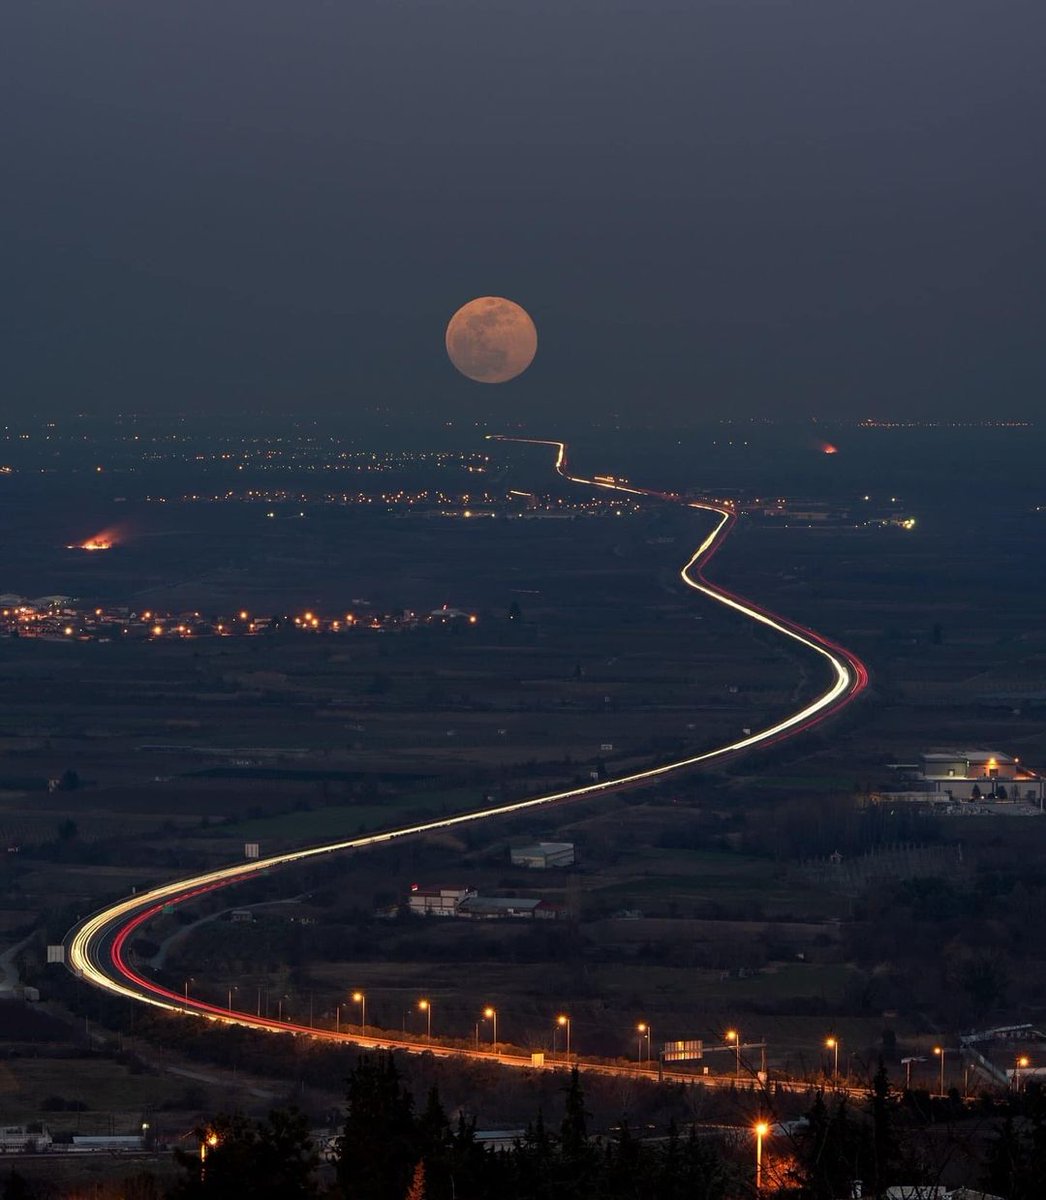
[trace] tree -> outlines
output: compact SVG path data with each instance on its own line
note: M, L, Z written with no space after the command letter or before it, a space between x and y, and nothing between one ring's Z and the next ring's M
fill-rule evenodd
M895 1127L896 1105L890 1094L888 1074L880 1058L869 1096L869 1106L872 1123L872 1136L870 1174L873 1195L878 1196L884 1194L887 1187L896 1182L899 1174L900 1149Z
M587 1113L584 1106L584 1095L577 1066L572 1069L566 1090L565 1111L560 1130L558 1160L555 1171L559 1190L557 1194L569 1195L578 1194L585 1195L592 1187L597 1168L598 1154L589 1143L587 1131Z
M234 1200L242 1196L251 1196L253 1200L311 1200L319 1195L315 1174L320 1160L309 1136L307 1119L298 1110L274 1111L263 1121L253 1121L242 1114L220 1115L209 1125L194 1131L202 1148L200 1153L176 1150L175 1157L184 1174L171 1195L177 1200Z
M342 1135L338 1140L336 1158L337 1179L346 1200L402 1200L412 1177L414 1166L420 1157L419 1136L413 1110L413 1099L403 1086L391 1052L375 1057L362 1055L348 1079L346 1116Z
M866 1161L864 1132L851 1114L846 1096L838 1098L831 1109L826 1103L823 1091L819 1091L807 1116L807 1127L796 1139L796 1179L799 1196L806 1200L834 1200L849 1193L851 1180L861 1176L862 1160Z

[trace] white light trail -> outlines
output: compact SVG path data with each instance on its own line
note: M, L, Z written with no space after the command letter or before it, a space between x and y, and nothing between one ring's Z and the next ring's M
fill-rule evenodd
M237 864L171 883L128 898L89 917L71 931L67 938L68 964L77 975L93 985L144 1004L259 1029L334 1037L325 1031L229 1010L170 990L142 976L124 960L123 948L130 935L162 908L235 883L250 875L331 854L367 848L464 824L516 814L532 809L615 791L642 784L764 744L812 726L856 697L868 683L867 671L855 656L820 637L706 582L701 571L736 518L731 508L707 502L689 502L687 506L718 514L719 521L679 572L686 586L814 651L829 663L833 681L828 689L794 714L756 732L721 747L614 779L587 784L492 807ZM666 499L657 492L568 474L565 442L489 435L490 440L550 446L556 449L555 471L570 482L628 494ZM392 1041L358 1037L353 1040L372 1045L398 1044Z

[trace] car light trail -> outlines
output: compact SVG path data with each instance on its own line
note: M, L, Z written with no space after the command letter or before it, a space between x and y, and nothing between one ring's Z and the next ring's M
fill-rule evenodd
M738 519L730 506L704 501L688 501L686 506L715 514L719 520L679 572L686 586L800 644L821 657L829 667L832 682L826 690L795 713L767 727L721 747L613 779L570 788L535 797L229 866L157 887L99 911L76 926L66 938L68 967L80 978L97 987L147 1005L262 1030L298 1034L370 1046L430 1050L428 1043L339 1033L237 1011L172 991L143 976L127 958L128 942L137 929L166 908L231 885L260 871L287 866L329 854L358 850L457 826L641 785L795 735L813 727L852 701L868 684L868 671L856 656L827 639L707 581L702 571ZM568 482L672 502L675 497L604 478L588 479L568 472L566 444L561 441L490 435L490 440L547 446L556 450L555 470ZM494 1058L490 1052L444 1049L439 1052L477 1058ZM504 1064L530 1068L530 1059L502 1055L496 1059Z

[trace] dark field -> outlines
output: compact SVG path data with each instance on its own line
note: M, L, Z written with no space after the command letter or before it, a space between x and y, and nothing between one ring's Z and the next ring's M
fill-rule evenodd
M366 988L371 1023L418 1029L417 997L431 996L441 1031L469 1039L481 1002L504 1012L504 1038L523 1046L548 1046L553 1009L570 1006L578 1047L611 1056L634 1053L634 1021L650 1020L660 1036L718 1038L729 1024L771 1042L771 1065L811 1069L829 1027L863 1063L873 1062L887 1028L905 1051L925 1052L940 1029L1038 1014L1046 1004L1046 961L1018 929L1039 902L1046 823L1034 818L941 819L865 807L895 762L940 745L991 747L1046 766L1046 638L1041 619L1046 570L1037 545L1035 438L1022 432L861 431L829 461L800 436L776 447L768 433L667 447L660 469L655 446L607 435L577 449L578 469L627 471L640 485L760 488L851 502L865 486L895 491L917 528L779 527L744 519L709 571L727 586L847 644L869 663L874 687L847 715L799 741L652 789L328 864L313 874L270 877L260 895L229 893L219 904L294 899L239 927L220 917L184 932L168 917L145 932L173 987L191 974L221 1002L229 985L328 1021L345 989ZM0 930L61 935L74 916L132 888L242 855L243 841L260 840L263 854L543 791L708 748L787 713L825 684L816 663L679 587L677 571L707 529L706 518L653 503L573 513L575 520L475 519L333 504L267 504L151 501L126 480L129 538L107 555L75 556L56 512L25 501L3 586L27 594L64 590L111 603L280 611L339 610L364 598L379 608L425 610L446 603L477 614L477 624L401 631L138 643L0 642L0 841L21 848L0 864ZM401 902L413 881L545 896L563 912L549 924L376 920L374 910ZM845 895L804 873L802 862L839 851L851 860L898 842L951 848L955 874L916 895L909 879ZM541 488L552 502L581 494L550 480L543 450L503 447L484 472L484 489ZM522 873L508 866L507 840L541 836L576 842L576 870ZM973 995L966 982L989 957L1000 971L993 996ZM976 462L976 487L958 483L954 462ZM46 790L67 769L77 772L73 790ZM114 518L100 499L84 529Z

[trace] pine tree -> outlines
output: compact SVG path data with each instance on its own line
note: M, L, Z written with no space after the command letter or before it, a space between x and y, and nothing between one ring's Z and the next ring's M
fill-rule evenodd
M205 1198L224 1200L249 1195L254 1200L311 1200L319 1194L315 1174L320 1159L309 1137L307 1120L302 1113L293 1110L272 1112L266 1120L254 1121L241 1114L218 1116L209 1126L195 1130L200 1143L207 1147L203 1155L176 1149L175 1158L184 1173L171 1195L177 1200L195 1200Z
M414 1165L419 1159L419 1138L411 1094L404 1089L391 1053L376 1057L362 1056L348 1079L347 1108L342 1136L338 1140L336 1160L337 1178L345 1200L403 1200Z
M587 1113L584 1106L584 1097L578 1068L574 1066L566 1090L565 1111L560 1130L559 1151L556 1161L555 1174L559 1190L557 1194L583 1196L591 1189L598 1169L598 1152L589 1143L587 1131Z

